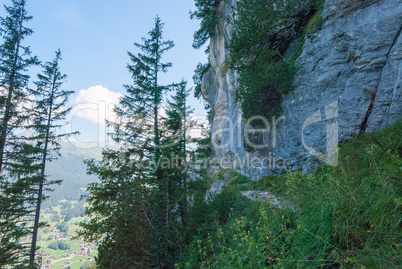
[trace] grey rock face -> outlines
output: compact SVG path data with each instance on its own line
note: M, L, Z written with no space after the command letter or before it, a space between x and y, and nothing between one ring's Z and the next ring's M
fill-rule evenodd
M262 133L268 146L249 155L243 146L249 132L261 132L248 127L244 122L240 108L236 101L235 94L237 85L235 72L227 68L229 56L224 43L231 39L231 27L225 18L230 15L230 5L235 5L236 1L232 0L230 4L221 2L220 11L224 15L217 27L216 34L210 39L210 53L211 69L203 76L202 87L203 97L212 105L211 124L212 140L216 157L220 160L223 168L232 168L255 179L268 174L284 172L284 160L290 170L299 169L308 172L321 162L336 165L337 155L336 146L355 137L359 134L366 131L370 132L384 128L402 118L402 35L402 1L390 0L327 0L323 13L324 24L319 31L306 37L302 53L297 61L299 68L294 80L294 90L283 98L281 105L283 113L281 118L269 119L269 127Z
M296 211L294 206L289 202L285 200L281 199L277 197L273 194L269 192L265 191L242 191L241 194L246 197L252 200L257 201L262 201L269 204L274 207L281 208L281 209L288 208L292 210L292 211Z
M228 185L235 179L235 175L234 175L229 172L227 172L223 174L223 178L217 180L212 184L210 189L206 195L206 199L208 199L213 197L216 195L221 193L224 187Z

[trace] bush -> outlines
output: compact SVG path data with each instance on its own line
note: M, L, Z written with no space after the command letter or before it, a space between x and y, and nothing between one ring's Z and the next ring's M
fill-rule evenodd
M287 199L291 202L295 209L285 208L277 208L261 203L256 213L256 203L240 197L237 184L244 184L245 180L241 178L236 179L208 204L201 201L197 212L202 215L196 219L193 238L177 268L400 268L402 264L402 251L400 245L402 241L402 121L386 130L372 134L366 134L342 146L340 152L340 164L337 168L321 167L314 173L309 175L293 173L281 178L267 177L260 182L248 182L246 187L278 191L283 194L286 186ZM192 217L199 216L194 212Z
M57 243L58 245L58 249L62 250L66 250L70 249L70 245L62 241L58 241Z
M61 216L62 214L64 217L64 221L67 222L76 217L80 217L84 216L85 208L84 210L84 205L83 201L76 203L73 207L70 202L70 206L66 206L61 212Z
M48 247L50 249L57 250L58 248L58 246L57 242L53 242L49 244Z
M64 242L59 240L60 241L50 243L48 246L48 248L55 250L59 250L58 249L62 250L66 250L70 249L70 245Z
M85 263L84 264L84 265L79 268L81 269L88 269L95 268L95 266L94 262L87 262Z
M215 248L218 244L218 232L221 227L226 231L233 225L233 220L238 217L243 216L251 220L257 221L259 217L258 207L258 203L248 199L240 194L240 188L235 184L228 186L218 195L207 201L205 198L205 194L208 188L209 183L207 179L195 182L197 191L194 194L189 211L189 218L186 230L185 241L189 244L184 248L184 252L176 268L206 268L208 259L214 257L217 253ZM236 182L244 182L244 178L239 174ZM216 267L219 268L226 268L224 267Z
M227 46L231 56L231 67L239 72L239 85L237 97L240 102L245 120L255 116L261 116L268 118L279 114L282 95L288 93L292 88L293 77L295 72L294 61L286 61L283 57L291 42L303 33L303 27L316 12L322 0L284 0L276 1L274 6L271 1L261 0L251 0L247 1L239 1L233 13L232 22L234 28L232 38ZM253 126L260 126L259 122L255 122Z
M206 71L210 68L210 64L202 64L200 61L197 65L196 69L194 71L193 79L195 87L194 92L194 97L196 97L198 99L202 98L201 97L201 87L202 77Z
M53 214L51 218L51 221L54 222L59 222L60 220L60 216L56 211L56 214Z
M69 227L68 223L64 222L62 222L56 227L60 232L64 233L67 233L69 229Z

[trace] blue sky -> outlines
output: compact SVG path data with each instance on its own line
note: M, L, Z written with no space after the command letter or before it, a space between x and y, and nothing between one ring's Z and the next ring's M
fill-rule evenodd
M189 19L189 11L194 9L194 0L150 0L146 1L132 0L28 0L27 10L34 18L28 25L36 32L25 40L25 45L30 45L33 53L43 61L49 61L53 59L55 50L61 48L63 60L61 64L62 71L68 75L68 80L65 84L65 89L72 90L77 93L71 97L71 103L84 102L93 102L86 112L82 110L73 117L72 125L74 130L78 129L83 134L77 139L83 142L95 142L103 137L104 127L98 125L93 116L97 113L96 108L99 98L110 98L106 102L106 106L120 94L124 94L123 84L131 83L130 76L126 68L128 61L127 51L136 52L133 42L141 43L141 37L145 37L154 25L154 20L157 14L165 24L164 29L164 38L173 40L176 46L170 51L165 54L164 60L172 62L174 67L167 73L161 76L161 83L179 82L183 78L189 81L189 86L193 86L192 78L193 72L198 62L207 62L207 57L203 49L195 50L191 47L194 31L199 27L199 22ZM199 101L192 98L188 101L195 109L195 115L205 115L203 104ZM34 67L30 72L31 78L35 78L40 69ZM1 8L0 15L4 17L4 10ZM0 1L8 5L10 0Z

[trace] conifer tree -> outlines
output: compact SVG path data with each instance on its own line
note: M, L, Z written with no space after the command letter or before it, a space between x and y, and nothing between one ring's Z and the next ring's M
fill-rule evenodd
M163 126L160 111L164 93L177 86L177 84L163 85L159 83L160 74L165 73L172 64L162 62L162 55L174 46L173 41L164 41L162 35L163 22L157 16L154 27L149 33L149 38L143 38L143 44L133 44L141 51L136 54L128 52L131 62L127 66L133 80L132 85L124 85L127 92L115 109L117 117L117 122L107 122L115 130L111 137L120 147L119 151L107 150L103 151L103 160L98 164L94 160L87 162L89 172L98 175L102 181L90 186L87 214L96 217L89 223L82 223L83 230L78 234L88 240L105 237L109 241L102 241L97 264L106 268L124 268L114 266L118 264L122 266L130 260L143 265L137 268L145 268L144 264L159 268L165 268L167 263L161 256L161 246L166 240L162 233L167 225L165 216L166 203L163 185L164 171L160 164L162 153L162 132ZM126 249L114 257L110 256L112 249ZM130 242L114 241L118 238L127 238ZM130 212L131 217L126 217L123 207ZM129 230L136 226L138 231L134 234ZM126 202L132 204L133 208L127 208ZM129 197L126 188L133 190ZM111 258L115 261L114 265L109 264ZM111 228L119 226L121 231Z
M214 32L216 26L217 20L217 8L221 0L195 0L196 11L190 13L190 18L200 20L200 28L194 34L193 46L196 50L203 46Z
M155 152L154 154L156 162L160 157L160 138L159 115L159 110L163 97L163 93L171 89L175 85L161 85L158 79L161 73L165 73L172 63L162 63L162 55L167 51L174 47L173 41L163 41L162 35L163 24L158 16L155 20L155 26L149 33L149 39L143 38L143 44L136 43L134 44L142 53L135 54L128 52L132 62L133 63L128 65L129 72L131 73L133 81L133 85L126 85L125 87L129 96L127 99L134 102L135 112L141 113L146 117L152 116L153 120L151 123L153 127L152 133ZM162 174L156 165L155 173L156 179L161 179ZM127 101L123 99L122 103L126 105Z
M167 152L169 152L172 159L172 166L173 170L172 173L174 179L172 191L178 192L173 196L178 208L179 217L183 226L186 224L187 214L186 206L187 200L186 193L187 195L187 182L189 165L188 161L189 153L187 146L189 140L188 131L189 128L194 127L195 123L194 121L190 119L190 114L194 111L191 107L187 105L187 99L190 93L190 90L186 89L187 81L182 81L178 86L176 90L176 94L172 97L172 101L168 102L169 106L166 113L167 114L166 127L169 133L167 139L171 145L167 148Z
M34 266L36 245L41 205L43 196L44 187L59 182L47 180L45 173L46 163L54 159L59 155L60 146L58 139L78 133L57 133L57 129L60 129L67 115L71 110L71 108L66 108L68 97L74 92L62 89L62 86L68 76L61 73L59 63L62 59L60 49L56 51L56 55L53 61L47 62L43 65L43 73L38 75L38 79L35 83L37 89L31 90L31 94L36 97L35 107L32 111L32 124L31 128L35 131L34 135L29 139L36 144L39 151L39 169L37 178L36 187L38 185L36 206L30 257L30 267Z
M98 176L100 182L90 184L87 190L89 194L87 200L89 205L86 209L86 214L91 217L90 221L79 224L83 229L78 232L78 238L82 238L88 241L100 241L98 257L96 259L96 263L99 268L109 268L113 269L124 268L148 268L150 255L149 250L149 231L150 227L148 216L148 207L146 202L148 193L144 180L142 168L133 163L132 155L141 154L133 149L135 148L131 148L126 151L121 152L114 150L103 150L103 157L100 163L94 160L87 160L88 172Z
M30 21L33 18L27 14L26 8L26 0L12 0L12 5L4 7L7 13L6 18L0 18L0 33L4 41L0 46L0 84L2 88L2 94L0 98L1 107L0 132L0 177L3 173L4 163L7 158L6 146L7 140L12 134L14 128L19 127L26 118L18 110L18 105L26 100L26 93L25 89L28 83L29 77L26 73L28 67L39 64L37 57L31 57L30 47L22 45L22 41L34 32L29 28L25 27L26 22Z
M150 196L151 201L150 204L150 220L153 227L151 230L151 249L154 255L154 264L159 267L164 268L167 261L163 260L161 246L167 240L163 236L163 232L167 224L166 211L166 202L163 191L164 187L163 183L164 173L162 166L161 141L161 129L160 122L162 122L160 115L160 110L164 92L172 89L177 84L163 85L159 84L159 77L161 73L165 73L172 64L162 62L162 58L163 54L174 46L173 41L163 41L163 24L158 16L155 20L155 26L149 33L149 38L143 38L143 44L134 43L141 52L137 54L129 53L132 63L127 66L132 76L133 84L125 86L128 96L123 98L121 104L126 105L130 104L135 114L141 114L144 118L148 119L149 124L143 128L142 135L146 137L152 137L152 143L146 143L149 154L148 158L154 164L151 170L153 174L148 177L148 183L153 187Z
M162 211L165 218L165 225L157 227L156 231L161 239L159 247L159 259L165 263L159 265L162 268L172 268L182 252L182 247L184 244L184 232L188 217L187 195L188 173L189 165L188 158L190 154L187 148L189 137L187 131L194 123L188 118L192 110L185 104L190 91L186 89L187 82L183 81L175 87L175 93L172 97L172 101L168 101L168 106L166 110L166 120L164 121L162 143L163 175L162 183L156 191L158 194L157 198L163 200L165 208Z
M28 102L26 89L29 77L26 73L28 67L39 63L37 58L31 56L30 48L23 45L23 40L34 32L24 25L33 18L26 12L26 0L12 0L10 6L5 6L6 16L0 18L0 32L2 39L0 46L0 201L0 267L7 265L21 265L27 250L26 246L20 243L20 239L30 233L27 222L32 209L32 179L36 172L36 159L38 151L34 145L28 143L22 138L15 135L14 131L27 122L30 114L24 113L24 104Z

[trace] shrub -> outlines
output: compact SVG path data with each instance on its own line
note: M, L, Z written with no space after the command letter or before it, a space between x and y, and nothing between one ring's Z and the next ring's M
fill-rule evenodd
M64 222L62 222L56 227L60 232L64 233L67 233L69 229L69 227L68 223Z
M295 209L273 207L260 202L259 212L255 210L257 203L240 196L237 184L244 184L244 178L237 178L209 203L202 204L195 234L177 268L401 268L402 254L400 244L402 240L402 121L386 130L372 134L365 134L341 147L340 152L340 165L335 168L320 166L314 174L306 175L296 172L280 178L266 177L259 183L248 182L246 187L262 189L266 188L270 191L277 190L283 193L286 186L286 199L293 204ZM286 178L286 185L282 183Z
M49 244L48 247L50 249L57 250L58 248L58 246L57 242L53 242Z
M51 221L54 222L59 222L60 220L60 216L56 211L56 214L53 214L51 218Z
M292 88L292 82L295 71L294 62L285 61L283 56L291 41L298 37L303 32L302 28L317 11L317 7L321 1L315 0L284 0L276 1L256 0L238 1L231 20L234 28L232 38L227 47L231 55L231 67L239 72L239 85L237 97L240 102L245 120L257 115L268 118L279 114L282 95L288 93ZM252 125L259 126L258 121Z
M58 241L57 243L58 245L58 249L62 250L66 250L70 249L70 245L62 241Z
M50 243L48 246L48 248L55 250L59 250L57 249L63 250L67 250L71 248L70 245L64 242L59 240L60 241Z

